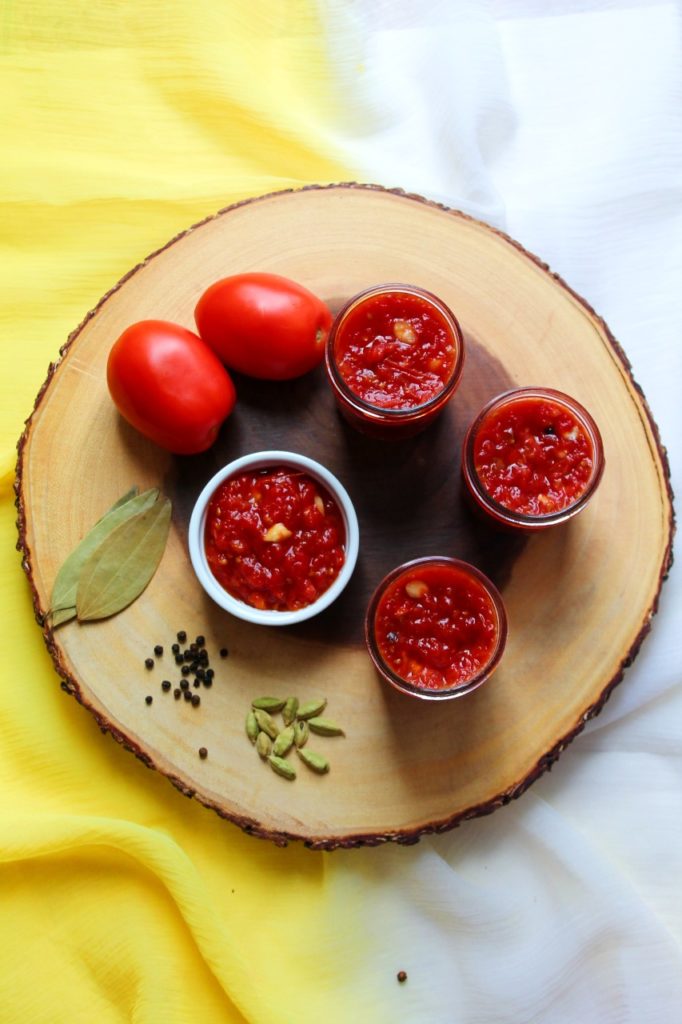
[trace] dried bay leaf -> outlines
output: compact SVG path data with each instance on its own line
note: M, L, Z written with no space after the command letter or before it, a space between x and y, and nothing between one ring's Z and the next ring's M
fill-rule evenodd
M53 627L56 627L74 618L76 614L76 610L75 605L68 605L60 608L51 609L48 614Z
M139 489L135 484L130 490L123 495L114 503L108 511L111 512L122 506L138 494Z
M106 535L84 564L77 587L76 608L78 621L89 621L108 617L120 611L139 597L154 575L165 549L171 522L171 504L168 498L160 496L152 506L127 518Z
M116 502L98 521L88 532L67 558L61 567L54 583L51 598L50 618L53 628L76 617L76 597L79 579L84 565L106 536L123 522L134 515L152 506L159 496L159 489L153 488L138 495L138 487L134 487Z

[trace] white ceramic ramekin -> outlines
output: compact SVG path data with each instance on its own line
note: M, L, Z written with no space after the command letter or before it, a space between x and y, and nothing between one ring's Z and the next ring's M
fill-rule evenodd
M226 465L211 478L201 492L195 504L190 520L188 536L190 558L197 577L206 592L218 605L237 618L260 625L277 626L292 625L313 617L331 605L347 585L355 566L359 548L359 527L356 513L348 493L335 476L324 466L305 456L287 451L267 450L243 456ZM291 611L266 610L254 608L227 592L214 576L208 564L204 540L207 509L210 501L217 488L228 478L242 471L282 466L300 470L317 480L327 489L338 505L343 517L346 532L345 559L342 569L331 585L316 601L302 608Z

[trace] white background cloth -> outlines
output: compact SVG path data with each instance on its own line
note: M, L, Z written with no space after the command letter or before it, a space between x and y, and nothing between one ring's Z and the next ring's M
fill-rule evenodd
M392 0L319 1L348 113L344 128L330 140L366 181L405 188L467 211L502 228L549 264L604 317L629 358L669 451L673 488L682 494L682 62L679 6L630 0L501 0L491 3ZM682 1022L682 567L676 566L664 588L652 633L606 707L545 776L515 804L441 837L424 840L411 858L403 849L384 850L374 859L339 853L331 879L339 907L362 885L372 886L367 932L392 965L409 931L408 985L401 994L401 1020L418 1024L447 1022L525 1024L673 1024Z

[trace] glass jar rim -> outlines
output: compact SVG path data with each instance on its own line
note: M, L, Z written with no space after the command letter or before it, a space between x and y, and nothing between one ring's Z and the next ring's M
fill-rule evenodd
M503 598L494 583L477 567L461 559L445 555L428 555L412 559L397 566L386 574L375 589L368 604L365 619L365 641L371 659L381 675L394 687L405 694L423 699L435 701L460 697L476 689L487 681L497 667L505 649L508 632L508 621ZM376 615L381 598L389 586L404 574L417 567L428 565L451 567L476 580L489 597L496 616L496 641L494 649L485 665L470 679L456 686L439 689L430 689L412 684L393 670L382 657L377 644L374 629Z
M389 282L368 287L350 297L341 307L335 317L326 341L325 352L325 361L330 378L347 403L366 417L399 422L404 422L421 417L426 412L445 403L457 387L461 374L464 358L464 339L460 324L450 307L438 296L421 286L396 282ZM405 293L423 298L437 309L448 325L456 346L455 360L448 379L443 388L425 402L418 405L400 409L383 407L367 401L351 389L339 371L334 354L334 344L340 326L351 311L368 298L388 292Z
M602 437L594 418L581 403L570 395L554 388L539 386L524 386L507 390L491 398L481 409L467 430L462 447L462 465L466 478L474 497L483 508L489 510L499 519L510 524L538 528L557 524L574 516L585 506L594 493L602 477L605 463ZM492 497L482 483L474 465L473 448L478 431L488 416L496 409L520 399L535 398L539 400L546 399L566 408L577 417L588 436L593 450L593 465L590 477L583 491L568 505L557 511L536 515L512 510Z

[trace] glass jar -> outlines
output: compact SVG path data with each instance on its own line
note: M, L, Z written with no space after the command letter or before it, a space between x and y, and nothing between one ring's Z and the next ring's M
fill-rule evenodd
M385 682L405 694L425 700L442 700L460 697L481 686L496 669L504 652L507 636L507 616L501 595L489 579L473 565L447 556L426 556L402 564L386 575L377 588L368 605L365 621L365 636L368 652L379 674Z
M495 525L512 530L535 532L567 521L586 507L602 477L605 463L602 439L596 423L584 407L572 397L554 389L538 387L522 387L499 395L486 404L471 424L464 439L462 455L462 473L468 496L476 509Z
M461 376L464 354L463 335L454 314L438 297L419 287L401 284L383 284L363 291L348 301L335 318L326 345L326 366L328 378L340 412L353 427L368 435L384 439L402 438L414 435L430 424L453 396Z

